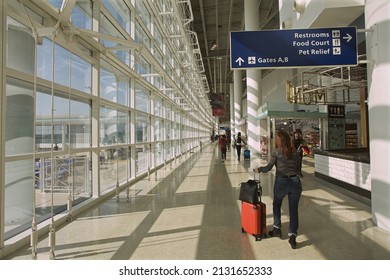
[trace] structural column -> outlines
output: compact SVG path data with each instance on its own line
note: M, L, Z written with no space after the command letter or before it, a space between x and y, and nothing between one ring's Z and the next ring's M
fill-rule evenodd
M230 120L231 134L231 138L234 133L235 135L235 124L234 107L234 83L230 83L229 92L230 112Z
M4 169L5 163L4 159L5 155L5 143L4 141L5 137L4 133L5 125L5 118L6 106L5 102L6 98L5 94L5 81L3 73L5 67L6 31L6 7L5 1L0 1L0 65L2 65L0 68L0 92L2 93L0 96L0 257L4 243L4 222L5 214L4 216L5 208L5 174Z
M389 81L390 73L390 36L389 32L390 28L390 2L387 0L366 0L365 10L366 28L374 30L371 32L367 32L366 40L367 48L367 59L372 62L368 64L367 74L368 78L368 92L370 152L371 178L371 188L372 216L374 223L383 229L390 231L390 166L388 162L390 158L390 131L388 121L390 117Z
M242 76L243 72L240 70L233 70L234 88L234 105L233 103L234 111L234 119L235 123L234 128L232 134L237 135L237 134L240 130L241 115L242 99Z
M250 150L254 153L259 151L259 145L260 141L259 134L259 127L256 116L258 108L261 104L261 97L260 93L261 89L260 84L261 78L261 74L260 70L246 70L247 78L247 138L248 136L247 142ZM254 31L258 30L259 26L259 0L245 0L245 31Z

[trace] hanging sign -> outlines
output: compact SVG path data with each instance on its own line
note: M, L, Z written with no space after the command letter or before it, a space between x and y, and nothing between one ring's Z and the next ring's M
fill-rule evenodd
M263 68L296 67L329 66L354 66L358 65L357 52L356 27L336 27L334 28L301 29L251 31L231 32L230 40L231 60L231 69L237 69Z

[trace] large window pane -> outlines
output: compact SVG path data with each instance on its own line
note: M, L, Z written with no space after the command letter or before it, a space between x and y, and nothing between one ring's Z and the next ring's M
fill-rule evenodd
M166 159L168 160L172 158L173 157L172 148L171 141L166 141L165 144L165 149Z
M8 79L6 89L7 102L5 134L5 153L7 156L12 155L16 155L32 153L33 149L33 138L34 102L32 85L25 84L17 80L12 80Z
M78 56L73 54L72 53L71 60L71 88L76 89L80 91L85 92L90 94L92 90L92 65Z
M36 97L36 132L35 130L36 136L36 151L47 151L51 150L51 110L50 112L51 106L51 95L41 92L37 92Z
M173 139L179 139L180 137L180 124L178 123L174 123L173 126Z
M34 68L35 46L35 41L31 33L31 29L21 24L8 16L7 21L7 57L6 62L7 66L16 70L30 74L34 74Z
M109 11L112 15L117 21L126 31L129 35L131 32L131 15L129 7L125 4L123 0L102 0L101 2Z
M174 118L175 122L179 123L180 121L180 113L178 111L174 111Z
M151 50L151 40L145 31L141 26L137 24L136 27L135 41L139 43L143 44L148 48L146 49Z
M114 146L113 148L103 149L100 153L101 159L104 158L104 160L100 165L100 188L102 193L117 186L118 162L117 163L118 155L117 150Z
M135 108L140 111L147 113L150 113L150 92L143 87L138 85L137 85L136 89L135 104Z
M10 162L5 164L5 208L4 210L5 240L25 230L31 226L33 204L34 180L32 174L32 170L34 165L32 160L21 160L23 161Z
M155 43L155 47L158 47L162 52L165 48L164 47L164 40L162 34L158 28L155 28L154 31L154 37L156 41Z
M131 155L129 147L113 147L113 148L101 150L100 155L100 171L101 189L104 193L104 191L116 186L117 182L121 183L127 181L128 178L130 178L130 169Z
M69 51L60 46L56 44L55 46L54 53L54 81L59 84L70 87L70 69L69 71L70 63L70 55ZM46 66L51 68L51 64ZM53 41L49 41L51 46L52 42ZM52 80L50 76L48 80ZM48 54L43 54L46 55Z
M130 147L120 147L118 150L118 179L120 183L122 182L126 182L129 177L130 179L130 164L131 158Z
M156 98L154 101L154 115L156 116L163 117L163 102L161 98Z
M80 57L74 54L72 54L67 50L55 43L54 52L54 82L68 87L70 86L73 88L87 93L91 93L92 77L92 65ZM53 43L50 39L44 38L41 44L38 45L37 54L37 73L38 77L51 81L52 79L52 65Z
M148 170L150 153L150 144L137 144L136 147L136 174L138 174L144 172Z
M155 53L155 55L154 56L161 66L164 67L163 55L160 51L156 50ZM160 83L161 85L161 82L155 82L155 85L157 88Z
M37 74L40 78L52 81L52 41L46 38L43 38L42 42L39 46L38 44L37 53Z
M72 24L77 27L83 28L89 30L93 29L92 28L92 1L84 0L77 0L76 4L72 12L71 18L72 20Z
M129 81L120 81L118 84L118 103L124 105L128 106L130 105L129 100L130 100L129 95Z
M125 112L118 111L118 129L117 133L118 143L121 144L127 144L130 142L129 131L130 124L129 123L129 114Z
M107 35L112 36L123 39L125 39L124 37L118 29L102 14L101 15L101 19L100 32ZM114 51L113 51L120 60L128 65L130 65L130 59L129 61L130 54L129 50L116 50ZM111 40L100 39L100 42L106 47L114 47L119 45L119 44Z
M92 176L91 173L92 171L90 167L91 165L91 152L84 152L82 153L78 153L73 156L71 161L72 167L72 175L70 179L72 191L73 206L88 198L92 196L92 185L91 180Z
M137 13L140 17L142 21L149 30L151 30L151 16L149 12L146 8L143 2L144 1L136 1L136 9Z
M91 178L90 169L91 159L89 151L68 156L54 157L53 160L49 157L45 158L44 157L36 159L35 170L35 193L37 200L37 211L40 219L47 218L50 216L51 211L50 207L47 207L47 194L53 192L54 196L53 204L55 213L58 213L67 209L67 202L71 203L75 205L92 196L91 185Z
M117 100L117 80L113 72L107 68L101 67L100 70L100 97L111 101L116 102Z
M167 121L166 122L166 128L165 130L166 140L170 140L171 138L171 122Z
M152 79L152 77L153 76L147 75L151 73L151 65L137 50L135 53L136 60L135 61L135 71L141 75L144 75L144 79L150 83L151 83Z
M68 194L71 193L71 201L73 205L77 204L91 196L90 167L90 156L88 152L82 154L77 154L71 157L61 157L47 158L41 158L37 157L35 163L31 160L25 160L12 162L8 162L5 167L5 179L6 183L5 194L5 235L6 239L11 237L30 227L32 221L33 195L35 195L35 211L38 222L48 219L51 214L51 205L53 205L53 215L67 210ZM35 179L32 175L32 170L35 165ZM53 200L51 200L51 194L53 191Z
M146 142L150 141L150 122L149 115L145 114L146 113L137 112L136 115L136 143L139 143Z
M180 140L177 140L172 142L173 144L173 151L175 156L179 155L181 152Z
M172 120L172 116L171 111L172 113L171 108L171 106L166 106L165 113L165 118L168 120Z
M92 144L91 139L91 121L92 123L91 114L91 108L90 104L80 101L75 100L71 100L70 133L70 143L72 148L82 148L91 147Z
M155 158L155 164L158 165L164 162L164 144L161 142L159 142L155 144L154 156Z
M164 128L163 124L163 120L159 118L156 118L154 122L154 141L159 141L163 140L163 128Z
M52 141L54 150L60 150L66 148L69 144L69 100L60 96L54 96L54 101L53 122L52 119L52 98L48 88L46 92L41 91L37 92L36 97L37 100L36 105L37 110L36 121L36 147L38 151L50 151L52 147ZM53 131L53 140L52 137L52 129Z
M164 78L161 76L157 76L153 77L153 84L155 87L159 89L163 88Z
M100 144L103 145L116 145L117 143L117 134L118 130L117 117L117 112L116 110L105 107L101 107L100 110Z

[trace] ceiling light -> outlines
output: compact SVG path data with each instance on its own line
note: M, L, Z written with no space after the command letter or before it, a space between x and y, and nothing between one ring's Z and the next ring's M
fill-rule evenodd
M303 13L305 10L306 5L305 0L295 0L293 4L293 8L295 11L299 13Z
M217 42L214 40L211 47L211 50L215 50L217 46Z

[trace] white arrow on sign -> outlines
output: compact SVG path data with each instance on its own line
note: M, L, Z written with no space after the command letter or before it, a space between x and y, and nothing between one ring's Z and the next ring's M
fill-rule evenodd
M347 39L347 43L348 42L352 39L352 37L348 32L346 37L343 37L343 39Z
M240 67L242 65L240 64L244 62L244 58L243 60L240 56L235 62L239 64Z

